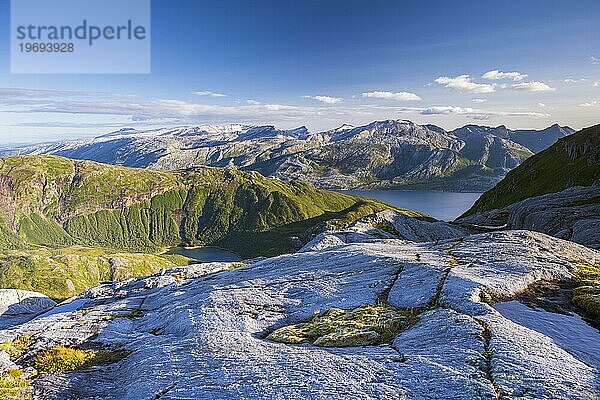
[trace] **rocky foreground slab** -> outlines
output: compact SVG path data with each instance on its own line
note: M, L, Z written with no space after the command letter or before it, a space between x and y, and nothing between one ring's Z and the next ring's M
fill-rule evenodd
M539 281L566 281L572 279L582 261L594 266L600 264L600 252L579 245L529 231L506 231L419 243L396 239L385 239L367 233L351 234L327 233L296 254L262 260L248 265L224 263L204 264L170 270L152 276L99 286L31 320L0 331L0 370L10 371L36 399L274 399L291 398L334 399L370 399L393 398L430 399L544 398L553 399L600 399L600 366L582 361L548 337L504 318L489 304L492 299L509 299ZM276 330L301 323L332 310L370 310L363 306L380 304L388 311L411 312L410 323L400 326L394 337L384 343L365 345L332 341L341 347L326 347L308 343L283 343L266 338ZM81 363L74 368L61 364L59 356L75 349L82 354ZM335 321L326 320L333 336L335 340ZM335 311L346 318L359 312ZM354 330L360 321L351 321Z
M585 245L600 250L600 185L587 187L572 187L560 192L532 197L512 204L506 207L472 215L459 219L457 223L489 227L500 226L507 229L524 229L537 231Z

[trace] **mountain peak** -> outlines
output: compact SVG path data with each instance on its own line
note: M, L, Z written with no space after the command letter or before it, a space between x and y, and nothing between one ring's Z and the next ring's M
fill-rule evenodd
M331 131L336 132L338 132L347 130L355 128L353 127L355 126L348 124L343 124L337 128L336 128Z
M116 136L124 134L133 133L137 131L135 128L125 127L127 128L122 128L116 131L110 132L106 134L99 136L100 137L105 137Z

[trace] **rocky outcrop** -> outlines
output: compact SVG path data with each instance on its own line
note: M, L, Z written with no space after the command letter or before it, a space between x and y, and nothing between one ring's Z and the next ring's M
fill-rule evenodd
M512 171L492 189L484 193L467 212L457 219L459 223L485 229L527 229L542 232L597 248L600 248L600 124L582 130L558 141L553 146L530 158Z
M48 315L0 331L0 343L34 333L30 344L13 363L26 370L39 352L59 345L107 351L125 351L126 357L81 371L43 373L30 380L36 399L243 398L372 398L518 398L588 399L600 396L599 367L584 362L546 336L506 319L483 300L494 294L510 298L541 279L568 280L577 269L574 259L600 263L600 253L589 248L538 233L511 231L420 243L363 234L366 241L338 245L265 260L228 270L235 265L221 263L194 269L189 275L167 271L153 276L104 285L87 292ZM419 319L385 343L352 347L335 347L273 342L266 337L280 327L298 324L330 309L351 310L381 303L414 311Z
M570 240L596 249L600 249L600 186L593 186L589 187L573 187L560 192L534 197L512 204L507 207L461 218L456 222L473 227L512 229L524 229L541 232L563 239Z
M402 213L392 210L386 210L361 218L344 230L322 232L301 248L299 252L316 251L334 245L362 242L384 238L391 239L402 239L415 242L426 242L456 238L468 235L467 229L444 222L431 219L409 217Z
M12 289L0 289L0 329L12 326L29 320L39 315L55 306L56 302L43 294L31 291Z

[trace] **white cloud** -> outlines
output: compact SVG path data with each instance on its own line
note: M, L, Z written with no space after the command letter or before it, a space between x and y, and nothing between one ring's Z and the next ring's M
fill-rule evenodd
M418 101L422 98L414 93L408 92L400 92L378 91L374 91L372 92L366 92L362 93L362 97L367 98L375 98L388 100L403 101Z
M461 115L473 119L482 120L489 119L492 117L522 117L545 118L551 117L546 113L519 110L517 111L489 110L469 108L453 106L431 106L433 107L422 108L413 110L419 110L419 113L423 115Z
M344 100L341 98L332 97L330 96L319 95L315 96L302 96L302 97L307 99L311 99L328 104L336 104L341 102Z
M421 115L438 115L459 114L471 114L476 112L473 108L466 108L450 106L435 106L433 107L429 107L421 111Z
M129 98L134 98L138 96L130 94L109 93L105 92L85 91L59 90L32 89L22 88L0 88L0 98L46 98L69 97L106 97Z
M594 82L593 86L596 87L600 87L600 82Z
M538 105L538 106L543 108L548 106L544 103L540 103L542 102L536 104Z
M122 122L91 123L87 122L79 122L57 121L42 121L38 122L19 122L11 125L14 126L24 127L47 128L75 128L79 129L84 128L123 128L124 123ZM139 126L144 124L135 124Z
M576 83L577 81L577 80L570 78L564 79L564 82L567 83Z
M196 91L194 92L191 93L198 96L219 97L227 97L227 95L210 91Z
M298 107L294 106L277 104L266 104L265 103L264 108L269 111L289 111L298 110Z
M411 113L425 115L462 115L470 118L483 119L489 116L534 117L546 117L547 114L522 111L483 110L453 106L407 107L368 105L326 107L320 106L297 106L281 104L267 104L228 106L201 104L172 99L155 99L132 102L126 101L82 101L70 100L50 101L42 100L35 106L29 103L24 104L25 109L18 111L13 109L12 113L36 113L86 115L107 115L128 117L133 121L169 121L176 124L215 123L229 123L233 122L248 123L256 122L263 123L272 123L276 121L298 121L304 123L307 118L341 118L348 121L361 115L373 119L377 116L386 116L402 113Z
M533 112L525 111L505 112L499 111L501 112L492 112L489 114L493 115L511 117L526 117L545 118L549 118L551 115L547 113Z
M537 92L542 92L555 91L555 89L542 82L534 81L529 82L524 82L513 84L511 87L516 90L528 91Z
M469 75L461 75L453 78L447 77L438 77L435 82L444 86L447 88L454 89L462 92L479 93L488 93L496 91L493 86L489 84L481 84L473 82L472 81Z
M593 56L592 55L591 60L592 64L600 64L600 58L597 58Z
M302 119L311 116L319 116L323 111L317 107L297 107L292 105L278 104L256 104L228 106L209 104L201 104L173 99L139 99L139 101L126 101L115 99L84 101L74 99L54 100L41 99L35 103L27 99L19 102L19 108L13 98L7 102L13 113L38 113L84 115L102 115L125 116L137 121L171 119L179 123L216 122L233 122L262 120L266 122L270 119L278 118L288 120ZM0 98L0 107L5 103Z
M510 79L514 81L521 81L529 75L518 72L514 71L515 72L503 72L496 70L486 72L482 77L482 78L490 80L495 80Z
M101 124L112 127L125 126L153 126L158 127L203 124L237 123L252 124L318 124L322 121L356 123L398 116L402 116L411 119L420 115L431 118L450 119L454 118L480 120L509 117L524 118L544 118L548 115L524 110L487 110L449 105L434 105L423 107L412 107L391 103L369 104L325 104L303 105L279 104L261 104L255 100L246 100L234 105L206 104L174 99L162 99L139 97L123 97L106 95L95 97L83 97L79 94L57 96L55 92L49 93L27 93L14 89L10 91L0 88L0 107L0 113L10 113L11 123L6 120L0 122L0 133L4 127L21 123L37 124L46 129L88 127L92 129L101 129ZM23 129L34 125L22 125ZM20 97L13 97L18 92Z
M480 98L479 98L472 99L472 102L477 103L482 103L487 102L487 99Z
M594 100L594 101L582 103L583 104L579 104L580 107L593 107L600 106L600 101L598 101Z
M504 72L496 70L492 70L483 74L482 78L490 80L510 79L516 82L511 84L504 83L484 84L473 82L469 75L461 75L453 78L445 77L439 77L434 81L448 88L454 89L462 92L481 93L488 93L493 92L497 89L504 89L511 88L515 90L538 92L545 92L556 90L545 83L537 81L522 82L528 75L516 71L510 72ZM473 102L479 103L485 101L485 99L474 99ZM564 82L577 82L570 78Z

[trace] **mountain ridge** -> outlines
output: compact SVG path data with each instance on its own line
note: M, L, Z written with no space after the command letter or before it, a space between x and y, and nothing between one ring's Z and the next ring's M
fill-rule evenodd
M510 130L503 126L493 128L470 125L450 131L431 125L420 125L404 120L383 120L356 127L345 124L332 130L313 133L302 127L286 130L270 125L256 126L237 124L155 129L146 131L139 131L126 128L94 138L25 147L18 150L18 154L54 154L76 159L85 159L111 164L167 170L182 169L197 165L204 165L220 167L233 166L246 170L252 170L287 181L301 180L319 187L333 189L402 187L459 190L483 190L491 187L510 170L540 149L573 130L556 124L542 131L528 131ZM528 142L534 151L518 142Z
M323 230L344 227L365 216L387 209L426 221L434 220L427 215L387 205L377 201L319 189L302 182L287 183L249 171L240 171L235 168L195 167L187 170L174 172L116 166L49 155L7 157L0 159L0 287L42 291L57 300L62 300L105 281L116 281L192 263L190 258L164 252L169 248L177 246L214 246L227 249L246 259L264 256L274 256L295 251Z

